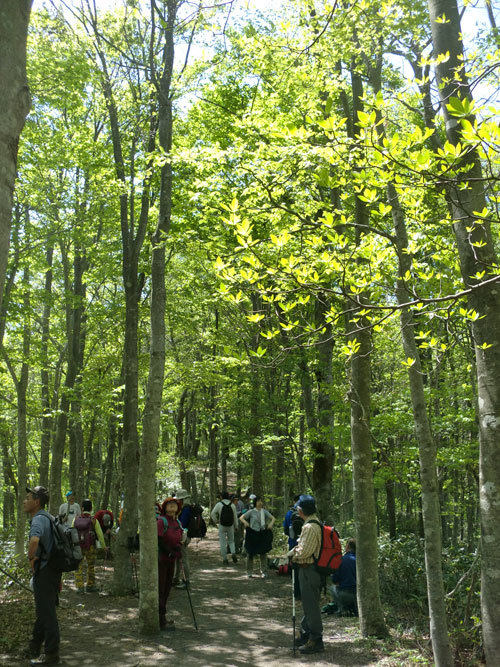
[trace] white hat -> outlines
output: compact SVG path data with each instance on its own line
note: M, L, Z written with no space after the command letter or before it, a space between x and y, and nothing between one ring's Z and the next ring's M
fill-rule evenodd
M185 499L190 498L190 493L185 489L179 489L175 494L175 498L180 500L184 500Z

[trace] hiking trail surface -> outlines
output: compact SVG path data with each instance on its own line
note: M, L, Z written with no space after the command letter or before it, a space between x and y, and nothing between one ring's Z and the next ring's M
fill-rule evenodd
M107 594L112 578L112 566L99 559L96 564L96 584L102 592L76 595L73 573L65 575L58 614L61 632L61 665L82 666L119 666L141 667L160 665L176 665L180 667L222 666L227 667L290 667L333 665L354 667L416 665L432 665L419 652L415 640L400 637L385 641L360 638L358 619L323 615L325 652L304 657L297 650L294 658L292 647L292 614L291 577L277 576L276 571L270 570L266 578L247 578L244 558L238 555L238 563L224 566L220 556L217 531L210 528L205 539L191 541L189 548L191 571L191 597L199 630L195 631L187 591L173 588L167 604L167 618L175 622L175 630L148 638L138 634L138 597L114 597ZM29 665L29 660L18 657L29 641L34 617L32 595L14 586L2 593L0 609L0 665ZM6 629L17 623L17 639L9 644L9 652L4 651ZM297 629L302 615L301 602L296 603Z

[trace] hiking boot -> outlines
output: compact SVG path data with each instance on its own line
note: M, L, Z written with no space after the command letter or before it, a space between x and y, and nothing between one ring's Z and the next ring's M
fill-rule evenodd
M253 578L254 576L253 574L249 573L247 573L247 578Z
M237 563L238 561L236 554L232 554L232 561L233 563Z
M181 582L176 585L175 584L175 588L181 590L185 590L189 585L189 580L187 580L182 582Z
M228 559L223 559L222 564L224 566L228 565L229 564Z
M21 657L27 659L37 658L41 652L41 645L36 645L30 642L28 646L21 652Z
M79 594L84 594L85 592L84 588L82 586L81 588L77 588L76 593Z
M169 620L160 624L160 630L164 632L176 631L175 630L175 625L173 621Z
M260 578L264 578L263 579L267 577L267 574L263 572L262 572L260 576L262 577Z
M299 650L301 654L311 654L325 651L324 650L324 646L322 638L317 640L308 639L306 643L302 646L301 646Z
M295 647L301 647L305 645L309 640L308 636L306 635L302 635L298 637L296 637L295 642Z
M61 661L58 653L44 653L37 658L30 661L30 665L36 666L37 665L50 665L57 664Z
M86 587L86 591L87 593L94 592L98 592L98 590L97 586L93 585L92 586L88 586Z

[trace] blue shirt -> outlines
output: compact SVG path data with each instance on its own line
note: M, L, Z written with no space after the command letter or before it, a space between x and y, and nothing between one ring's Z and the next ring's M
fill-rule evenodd
M356 554L349 551L344 554L340 567L331 575L333 583L338 584L339 589L347 589L356 590Z
M40 568L46 567L48 557L53 546L54 540L52 529L50 516L46 510L41 509L32 517L30 524L29 538L34 537L39 537L39 542L38 547L35 555L40 559Z
M183 507L178 518L181 524L184 529L188 527L189 522L191 515L191 506L189 505L183 505Z
M283 528L289 530L291 525L291 519L293 514L296 510L295 507L287 511L283 523ZM293 538L289 536L288 539L288 543L289 549L293 548L298 544L298 540ZM284 530L285 534L288 534L286 530Z

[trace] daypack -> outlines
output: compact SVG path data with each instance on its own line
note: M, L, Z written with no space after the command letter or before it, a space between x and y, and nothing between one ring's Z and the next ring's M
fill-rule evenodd
M193 538L204 538L206 534L207 530L206 523L202 516L203 508L199 504L191 505L191 510L187 528L187 533L188 537Z
M61 572L68 572L77 570L80 563L83 557L82 553L77 529L62 522L59 517L54 518L47 511L46 515L50 520L51 528L54 541L52 548L47 561L47 566L56 571Z
M77 516L74 521L74 526L77 530L78 533L80 546L83 551L87 551L92 546L96 545L96 536L91 516Z
M304 521L300 516L297 510L293 510L290 520L290 524L288 532L289 537L294 540L298 540L301 532Z
M219 521L220 525L227 527L233 526L234 522L234 515L231 502L228 504L222 503L222 508L221 508Z
M164 544L163 550L158 543L158 558L162 553L170 557L178 558L180 555L180 547L182 536L183 526L177 518L177 523L180 529L180 535L178 544L167 544L166 536L169 528L168 522L167 518L163 514L159 517L163 521L164 531L163 536L158 536L158 541Z
M338 531L333 527L324 525L314 519L311 523L316 523L322 528L322 534L321 545L318 557L315 561L315 568L317 572L326 575L332 574L332 572L340 567L342 560L342 551Z

